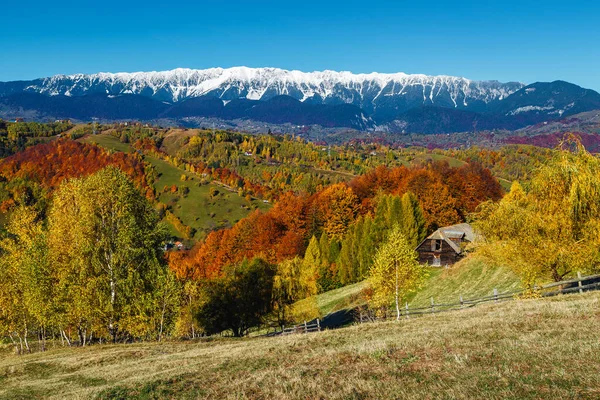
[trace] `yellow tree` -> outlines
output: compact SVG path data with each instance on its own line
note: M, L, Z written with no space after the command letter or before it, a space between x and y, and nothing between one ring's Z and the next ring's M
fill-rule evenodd
M540 280L551 279L558 282L575 271L594 271L599 260L600 238L600 160L586 151L578 141L571 141L575 151L559 150L553 160L539 170L532 180L529 190L525 191L518 183L514 183L510 192L498 203L486 203L481 207L477 224L485 239L478 251L496 261L511 266L530 290Z
M330 238L342 240L350 224L355 220L359 210L359 203L358 198L351 189L345 183L335 184L330 186L321 193L319 197L319 204L323 222L323 228Z
M277 272L274 278L273 291L273 295L274 309L278 323L281 326L293 321L292 319L294 312L294 304L300 300L307 299L304 303L314 301L314 296L316 293L316 286L314 274L303 272L302 261L299 257L283 261L277 267Z
M12 339L14 334L20 339L19 352L23 352L23 345L29 350L27 336L34 328L38 328L41 350L45 350L46 329L53 323L54 313L53 279L47 257L47 251L46 232L40 217L37 212L24 206L20 206L12 213L7 226L8 235L0 242L0 296L0 323Z
M422 284L426 276L426 269L417 262L417 254L402 232L402 228L396 224L390 231L386 240L377 251L370 273L369 281L374 293L370 303L377 308L385 308L394 302L398 320L400 317L400 301L407 298L406 296L418 289Z
M55 194L49 218L49 244L52 261L58 268L58 274L67 320L78 327L81 342L85 343L88 330L108 331L114 341L119 331L149 335L154 300L152 294L157 284L156 279L164 268L160 246L164 238L164 230L158 223L158 217L148 202L136 189L126 175L116 168L108 167L86 178L73 180L62 186Z

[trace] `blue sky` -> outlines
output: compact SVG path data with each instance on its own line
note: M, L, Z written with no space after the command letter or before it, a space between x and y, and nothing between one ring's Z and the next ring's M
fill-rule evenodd
M30 79L57 74L163 70L179 67L200 68L246 65L252 67L269 66L307 71L328 69L358 72L400 72L464 76L473 79L531 82L561 79L600 91L600 2L575 0L571 1L409 1L250 1L172 2L111 0L90 2L21 0L4 2L0 24L0 81Z

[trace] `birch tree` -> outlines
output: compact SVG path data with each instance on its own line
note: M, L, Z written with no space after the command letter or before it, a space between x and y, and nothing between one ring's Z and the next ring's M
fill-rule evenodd
M94 329L107 332L114 342L119 332L130 329L140 331L140 326L133 326L143 320L150 324L151 318L147 314L152 308L150 295L156 282L152 282L151 277L160 276L153 270L164 268L160 246L165 237L165 231L158 223L158 216L147 201L139 192L125 174L116 168L108 167L86 178L73 180L62 186L55 195L49 218L49 245L53 262L60 266L59 281L64 296L65 314L68 322L77 325L81 343L85 344Z
M374 308L384 309L394 303L398 320L400 317L400 303L406 296L415 291L421 286L426 276L426 269L417 262L417 254L403 233L400 225L395 225L390 231L386 240L379 248L375 256L374 262L370 270L370 276L369 281L374 293L370 303Z

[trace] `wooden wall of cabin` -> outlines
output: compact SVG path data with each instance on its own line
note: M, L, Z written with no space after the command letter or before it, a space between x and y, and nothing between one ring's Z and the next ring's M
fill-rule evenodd
M426 264L433 265L434 263L434 255L440 255L440 266L450 265L455 263L460 259L460 255L458 255L450 245L443 240L441 242L441 251L432 251L432 241L437 239L427 239L417 248L418 256L418 261L423 264L428 263Z

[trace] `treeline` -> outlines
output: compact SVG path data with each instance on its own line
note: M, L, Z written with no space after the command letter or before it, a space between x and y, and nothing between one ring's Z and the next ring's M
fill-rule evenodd
M0 158L12 155L28 147L36 145L49 137L58 135L74 127L70 122L65 121L50 123L24 122L6 122L0 118Z
M538 169L548 161L554 154L556 150L528 145L518 145L514 144L504 146L498 149L488 149L475 146L467 149L455 150L437 150L437 152L468 162L473 162L478 163L488 169L496 176L511 182L516 181L526 182L530 180ZM557 143L551 147L556 147Z
M57 140L49 143L39 144L0 161L0 212L6 212L20 204L30 205L35 203L43 210L49 198L51 192L57 188L63 181L73 178L86 176L110 165L116 166L128 175L134 182L137 188L149 199L155 199L153 184L156 173L152 167L144 162L138 154L111 153L95 145L86 144L69 140Z

